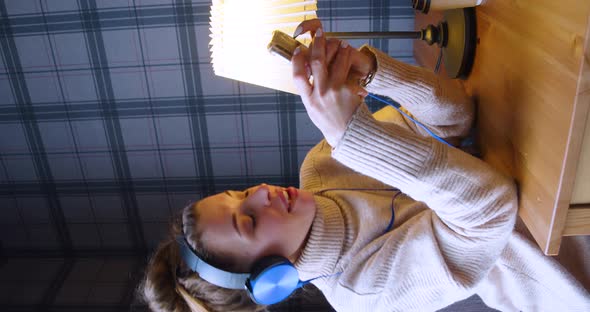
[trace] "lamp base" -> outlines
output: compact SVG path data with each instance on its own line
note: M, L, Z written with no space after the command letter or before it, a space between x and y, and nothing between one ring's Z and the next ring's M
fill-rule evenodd
M465 8L444 11L444 19L437 26L429 25L425 28L419 31L399 31L377 32L329 32L325 35L330 38L349 39L381 39L385 38L394 39L421 39L430 45L437 44L442 50L444 63L447 73L450 78L455 78L466 79L470 72L474 61L477 37L476 32L476 17L474 8Z
M476 25L475 10L471 8L449 10L444 12L444 19L437 26L429 25L420 31L420 39L431 45L436 44L442 49L443 59L447 74L451 78L455 78L466 79L471 71L475 55L476 39Z
M447 44L442 46L443 52L443 60L447 74L451 78L467 79L472 68L475 56L476 44L477 39L476 30L476 17L474 8L467 8L463 9L457 9L445 11L443 22L448 26L442 28L448 31L445 35L449 36L441 41Z

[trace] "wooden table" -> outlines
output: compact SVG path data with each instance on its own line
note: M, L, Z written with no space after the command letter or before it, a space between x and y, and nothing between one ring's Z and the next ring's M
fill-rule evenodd
M554 255L558 253L562 235L590 235L590 145L590 124L586 127L590 102L590 57L589 34L590 0L489 0L476 9L478 42L474 67L464 86L468 93L474 97L478 106L477 124L483 159L500 171L515 177L519 188L519 214L545 254ZM414 47L414 55L418 63L425 67L434 68L439 50L417 40ZM416 30L430 23L437 24L442 18L441 12L431 12L426 15L416 12Z

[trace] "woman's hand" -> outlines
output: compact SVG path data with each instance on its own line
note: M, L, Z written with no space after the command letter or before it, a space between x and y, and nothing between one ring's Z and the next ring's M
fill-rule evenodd
M358 80L367 77L369 73L375 71L376 63L374 56L362 52L355 49L352 49L350 58L352 66L351 65L350 79ZM293 36L296 37L304 33L309 32L314 36L316 30L322 28L322 25L319 19L314 19L301 22L294 32ZM327 64L330 64L332 59L330 56L330 41L339 41L339 40L332 38L328 40L328 50Z
M333 57L333 61L329 62L330 53L328 47L333 50L334 41L327 42L322 28L313 31L314 38L307 54L303 53L300 48L296 49L292 59L294 81L311 120L320 130L329 144L335 147L344 133L349 122L362 100L360 94L367 93L359 86L357 81L349 78L352 66L352 53L356 50L343 41L337 47ZM313 77L313 84L309 80L310 73Z

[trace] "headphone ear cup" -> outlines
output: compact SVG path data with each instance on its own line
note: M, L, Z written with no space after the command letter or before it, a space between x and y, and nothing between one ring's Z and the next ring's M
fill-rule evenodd
M265 271L266 269L275 265L282 264L292 265L290 261L286 258L281 256L266 256L259 260L254 263L250 271L250 279L256 279L258 275Z
M297 270L289 260L280 256L269 256L261 259L254 264L251 271L250 276L246 282L246 286L250 296L256 303L266 305L278 303L286 298L295 290L299 287L300 283Z

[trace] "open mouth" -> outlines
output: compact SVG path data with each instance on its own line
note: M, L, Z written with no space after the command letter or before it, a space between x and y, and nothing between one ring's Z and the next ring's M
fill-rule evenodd
M289 191L288 193L287 189L283 189L280 196L287 208L287 212L290 213L291 211L291 198L289 195Z
M288 188L283 190L284 197L287 205L287 209L288 213L291 213L293 210L294 203L297 196L297 189L293 188L295 187L290 187Z

